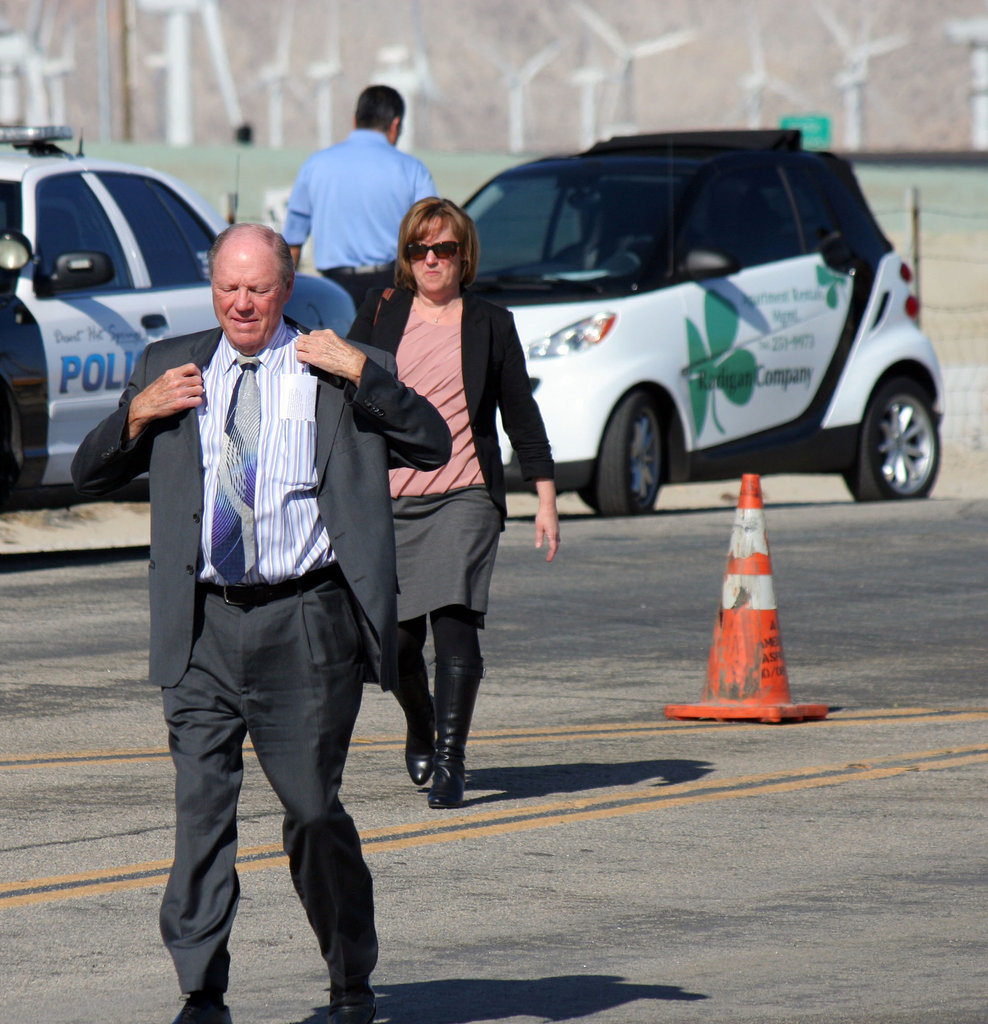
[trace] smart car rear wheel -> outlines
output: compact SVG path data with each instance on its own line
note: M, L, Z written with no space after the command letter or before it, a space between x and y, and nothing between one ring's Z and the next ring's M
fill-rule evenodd
M940 462L940 440L933 410L927 393L911 379L899 378L888 382L875 393L866 411L860 437L857 465L844 478L856 501L887 500L927 497L935 483Z
M599 453L594 491L597 502L589 503L605 516L619 516L644 514L653 511L661 484L662 456L661 420L654 403L645 391L635 391L628 394L617 406L606 429Z

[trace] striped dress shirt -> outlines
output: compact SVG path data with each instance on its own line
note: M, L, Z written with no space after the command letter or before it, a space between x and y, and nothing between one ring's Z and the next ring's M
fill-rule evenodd
M293 341L298 334L282 322L271 342L257 355L261 363L256 372L260 398L261 418L255 491L255 533L258 561L242 582L275 584L325 566L333 559L329 537L320 516L316 498L317 476L315 463L316 431L313 401L308 420L288 416L281 406L284 398L282 378L288 375L308 376L308 367L297 362ZM205 401L197 409L204 470L204 510L201 534L202 564L197 578L204 582L224 583L211 562L210 537L224 442L224 425L239 371L235 350L224 334L203 375Z

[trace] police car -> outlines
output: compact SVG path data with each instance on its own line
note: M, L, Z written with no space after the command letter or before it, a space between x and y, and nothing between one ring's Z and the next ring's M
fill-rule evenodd
M67 128L0 128L0 142L14 147L0 158L0 504L43 503L70 482L70 462L80 441L115 405L139 354L148 343L215 325L205 255L226 220L197 194L175 178L150 169L71 155L55 144L72 138ZM354 316L353 302L341 287L323 278L297 274L295 290L286 312L303 325L346 332Z
M478 228L482 250L474 290L512 310L526 353L531 382L556 456L558 489L573 490L602 515L629 515L651 511L663 482L727 479L743 473L840 473L856 500L919 498L930 494L939 468L943 383L932 345L919 328L910 270L881 233L848 163L834 155L802 151L798 131L729 131L624 137L602 142L584 153L526 163L497 175L465 203ZM501 441L510 487L525 489L505 439Z

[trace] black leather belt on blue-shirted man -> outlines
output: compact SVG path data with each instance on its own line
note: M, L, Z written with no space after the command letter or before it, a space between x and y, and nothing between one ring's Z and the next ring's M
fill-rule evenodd
M367 291L373 288L393 288L395 267L394 260L390 262L350 267L346 266L322 269L319 273L341 285L351 296L358 309Z

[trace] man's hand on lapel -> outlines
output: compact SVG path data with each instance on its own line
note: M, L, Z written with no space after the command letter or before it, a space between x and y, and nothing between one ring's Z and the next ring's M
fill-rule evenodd
M202 404L203 382L201 369L194 363L188 363L181 366L169 369L134 397L129 405L127 425L130 440L134 440L153 420L164 418Z
M364 366L367 358L365 354L330 329L324 329L308 335L303 334L298 336L295 341L296 352L298 361L323 370L333 375L344 378L359 386Z

